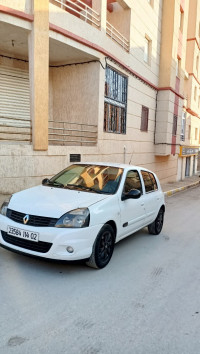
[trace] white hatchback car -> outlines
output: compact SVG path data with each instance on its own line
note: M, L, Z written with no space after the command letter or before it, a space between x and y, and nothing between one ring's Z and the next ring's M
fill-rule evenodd
M0 216L0 245L12 251L45 258L67 261L85 259L88 266L96 268L102 268L106 266L112 257L115 243L142 228L148 226L149 233L157 235L161 232L163 224L165 208L164 196L158 179L155 174L148 170L140 167L128 165L105 163L78 163L70 166L50 179L44 179L41 185L13 194L11 198L2 204Z

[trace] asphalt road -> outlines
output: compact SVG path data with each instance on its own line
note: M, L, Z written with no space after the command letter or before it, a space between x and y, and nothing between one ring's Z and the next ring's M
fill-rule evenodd
M91 269L80 263L72 264L62 264L52 263L18 255L0 248L0 354L47 354L98 354L199 354L200 348L200 187L196 187L168 198L164 228L160 236L150 236L145 229L133 235L117 244L110 264L102 270Z

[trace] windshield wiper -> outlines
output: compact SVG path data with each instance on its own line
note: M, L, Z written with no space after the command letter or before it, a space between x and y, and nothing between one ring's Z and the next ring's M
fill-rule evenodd
M61 182L51 181L50 180L45 184L47 185L56 186L54 187L64 188L64 184L60 183Z
M65 188L69 186L69 187L73 187L85 190L93 191L93 192L101 194L103 193L105 193L99 190L97 190L94 188L89 187L81 185L71 184L67 184L67 186L65 186Z

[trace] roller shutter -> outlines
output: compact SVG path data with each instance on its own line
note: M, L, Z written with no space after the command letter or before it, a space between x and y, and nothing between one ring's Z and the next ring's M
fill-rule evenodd
M25 141L30 140L30 129L31 125L30 118L30 100L29 79L29 75L28 71L22 69L14 68L9 67L0 65L0 140L20 140ZM24 138L21 136L24 134Z

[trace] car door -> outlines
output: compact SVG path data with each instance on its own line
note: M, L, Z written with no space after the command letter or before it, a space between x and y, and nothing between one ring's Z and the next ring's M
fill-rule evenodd
M138 230L144 226L146 222L145 212L144 195L140 176L137 170L131 170L127 172L123 190L123 193L127 193L133 189L137 189L141 191L141 196L137 199L132 199L120 200L121 223L119 233L119 239L120 239Z
M156 217L159 210L160 201L161 197L160 193L154 174L148 171L144 171L142 170L141 172L145 188L145 200L146 218L147 224L149 224L154 221Z

